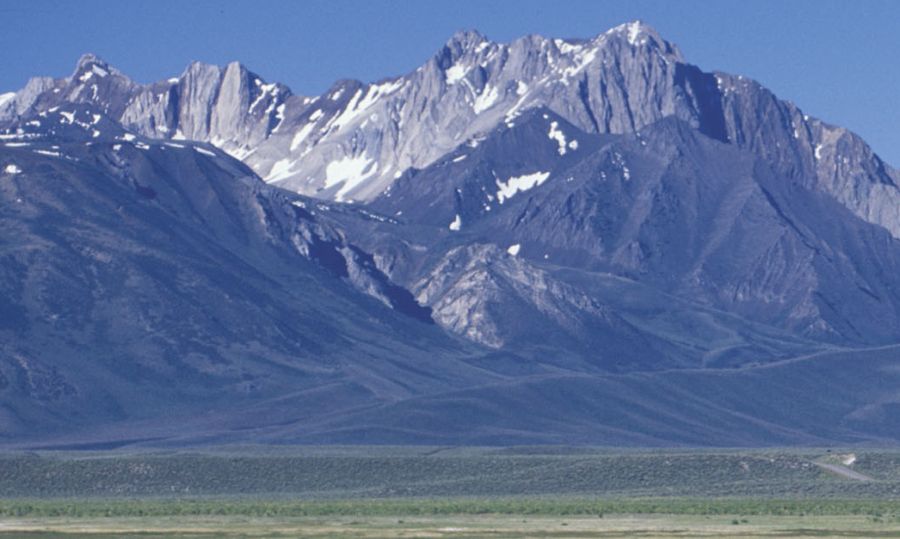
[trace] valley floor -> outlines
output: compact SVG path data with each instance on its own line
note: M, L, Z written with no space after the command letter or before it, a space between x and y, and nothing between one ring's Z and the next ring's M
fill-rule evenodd
M114 538L175 539L224 537L271 538L291 537L302 538L493 538L642 538L703 537L752 538L787 537L797 538L850 537L900 537L900 520L858 515L775 516L645 514L641 515L569 516L488 515L473 515L348 517L252 518L230 516L212 517L154 517L5 519L0 524L0 537L21 537L25 534L32 539L110 539Z
M893 449L632 450L552 447L484 448L384 447L254 447L175 451L155 449L101 452L0 452L0 538L62 539L261 537L458 538L563 537L567 538L764 537L900 537L900 451Z

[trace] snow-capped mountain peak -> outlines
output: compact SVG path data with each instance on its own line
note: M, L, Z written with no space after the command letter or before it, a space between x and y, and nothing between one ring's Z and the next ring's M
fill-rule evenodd
M95 75L102 78L109 75L114 69L110 67L108 63L98 56L92 53L86 53L79 58L74 72L71 78L84 81Z
M294 136L271 137L252 165L267 180L305 194L340 200L369 200L381 193L407 169L425 167L464 141L480 136L503 123L512 124L523 110L545 105L589 132L629 132L669 114L671 110L629 110L632 94L641 102L653 101L662 88L647 86L645 76L658 86L674 79L674 65L682 58L676 48L643 23L632 22L589 39L552 39L537 35L526 36L506 44L493 42L477 31L458 31L428 62L408 75L388 82L388 87L360 84L359 88L334 87L301 113L304 121L294 123ZM602 96L583 95L603 85L617 102L604 101ZM340 102L342 107L336 111L333 103Z
M513 126L518 116L530 108L545 107L588 134L631 134L668 116L681 119L714 139L744 147L783 166L786 173L805 175L807 183L836 197L858 216L884 227L900 238L900 218L890 209L900 202L900 192L894 182L898 175L883 164L857 136L804 115L796 106L779 100L759 84L741 77L705 73L684 61L679 49L642 21L630 21L587 39L565 39L528 35L508 43L496 43L477 31L459 31L420 67L407 74L373 83L343 80L318 97L295 96L282 84L268 82L237 62L222 67L193 62L178 78L139 86L95 55L82 56L73 75L65 79L34 78L25 88L0 102L0 125L68 102L89 103L128 129L151 138L189 139L212 143L247 163L264 180L305 195L341 201L369 201L381 194L408 170L425 168L467 141L477 141L500 125Z

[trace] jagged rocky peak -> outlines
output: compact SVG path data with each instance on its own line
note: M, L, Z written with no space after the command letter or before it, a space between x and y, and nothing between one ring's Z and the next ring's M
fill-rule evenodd
M120 73L112 68L108 63L98 56L92 53L87 53L82 55L76 63L76 67L71 78L76 80L89 73L102 77L108 76L111 72Z
M47 92L52 90L56 87L57 83L52 77L32 77L23 89L17 92L10 94L4 94L5 99L2 105L0 105L0 122L8 121L13 119L17 116L22 115L28 111L35 102L39 98Z
M460 30L453 34L441 50L437 53L436 57L445 69L449 67L455 60L464 55L480 49L491 42L488 38L476 30Z
M322 105L323 108L337 108L346 104L352 99L357 91L363 88L365 84L358 80L354 79L341 79L334 82L330 88L323 94Z
M428 167L462 144L484 137L499 125L510 124L526 110L545 107L587 134L630 134L667 117L679 118L709 137L748 149L797 183L829 193L863 219L881 225L900 238L900 218L894 210L900 198L894 179L898 173L883 165L859 137L817 121L748 79L703 71L686 63L677 47L644 22L631 21L586 39L562 39L531 35L506 43L495 43L477 31L458 31L429 60L410 74L372 84L342 79L318 98L293 97L286 86L268 82L236 62L223 67L193 62L179 78L138 86L94 54L81 57L73 77L60 79L36 78L14 96L0 96L0 123L6 124L67 102L90 103L126 128L151 138L183 138L212 143L244 162L267 181L302 194L341 201L372 201L409 170Z
M410 167L424 168L467 140L480 137L532 107L547 107L589 133L627 133L673 113L690 121L700 106L693 90L680 91L676 74L680 53L648 26L637 21L589 39L567 40L530 35L508 43L495 43L476 31L456 32L430 60L413 72L383 84L364 84L354 81L340 82L285 123L294 133L268 140L265 146L248 158L248 163L267 180L287 189L322 198L368 201L378 196Z
M240 98L233 105L246 109L252 105L260 105L252 100L258 97L280 97L282 101L291 95L289 88L281 83L268 83L261 77L239 62L234 61L224 67L200 62L193 62L189 65L178 79L170 79L169 82L184 87L184 91L197 95L202 94L208 94L212 97L218 97L220 93L226 95L225 101L234 97Z
M646 47L657 50L674 61L683 62L684 58L677 46L664 39L653 27L640 20L635 20L620 25L598 35L593 41L595 42L605 39L616 38L623 39L632 47Z
M189 79L194 79L206 81L213 81L218 82L221 78L223 69L219 66L197 61L194 61L189 64L179 78L180 82Z
M0 107L0 121L12 121L19 117L41 112L66 102L79 103L101 103L107 106L113 102L120 103L122 95L128 95L133 84L129 79L95 54L87 53L79 58L70 77L55 79L51 77L41 76L31 78L23 88L4 101L4 106Z
M224 67L193 61L179 77L142 87L131 96L122 117L123 124L147 136L158 138L183 138L212 143L238 158L244 158L273 132L283 120L286 103L292 94L286 86L278 83L269 83L238 62L233 62Z
M255 97L263 94L268 95L276 96L283 93L287 96L290 91L286 86L280 83L268 83L261 77L239 62L235 61L228 64L223 71L223 86L232 88L244 93L249 97Z
M591 39L575 39L549 38L536 34L526 35L507 44L495 43L476 30L466 30L455 33L432 59L440 69L445 72L448 84L453 84L470 74L487 70L492 74L498 71L498 67L506 71L511 67L519 69L524 77L549 71L567 77L577 74L588 64L596 61L599 49L609 48L612 54L620 54L625 47L633 55L649 51L654 51L669 62L684 62L683 57L676 46L662 38L654 28L641 21L631 21L599 34Z
M219 127L224 131L237 130L241 129L245 115L258 118L264 115L271 115L275 110L290 94L290 90L284 85L277 83L268 83L257 75L238 62L233 62L224 67L221 85L218 92L216 105L220 112L217 118L223 124ZM270 129L275 126L265 126Z
M483 68L490 53L497 51L502 46L489 40L486 36L474 30L463 30L455 33L440 50L436 52L429 63L424 66L425 71L438 73L447 85L452 85L460 81L470 73L473 68L481 64Z
M86 85L92 85L100 84L104 82L112 81L126 88L134 84L129 78L97 55L88 53L81 56L77 62L75 69L72 75L69 79L69 86L74 87Z

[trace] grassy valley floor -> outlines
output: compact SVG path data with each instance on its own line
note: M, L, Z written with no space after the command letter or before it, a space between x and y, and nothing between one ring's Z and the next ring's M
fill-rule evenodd
M862 449L628 451L584 448L355 448L224 448L191 452L148 450L105 452L6 452L0 458L0 537L56 538L327 537L451 537L455 538L554 537L900 537L900 450Z

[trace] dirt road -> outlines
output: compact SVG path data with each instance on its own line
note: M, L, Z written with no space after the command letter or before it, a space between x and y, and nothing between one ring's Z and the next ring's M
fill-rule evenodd
M819 462L814 463L821 468L847 479L859 481L873 481L873 478L855 471L845 466L834 464Z

